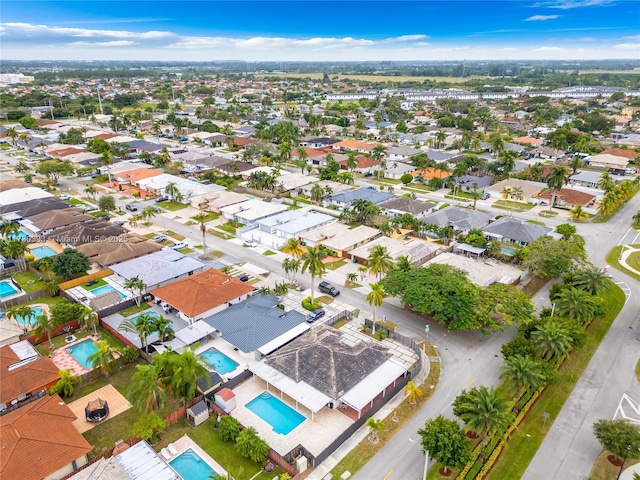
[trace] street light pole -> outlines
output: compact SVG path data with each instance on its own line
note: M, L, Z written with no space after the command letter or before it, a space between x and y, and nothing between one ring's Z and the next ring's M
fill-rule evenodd
M631 450L631 445L627 445L627 450L623 458L623 462L622 463L616 479L617 480L619 479L624 467L628 454Z
M425 456L425 460L424 469L423 473L422 480L425 480L427 476L428 465L429 461L429 455L427 450L424 450Z

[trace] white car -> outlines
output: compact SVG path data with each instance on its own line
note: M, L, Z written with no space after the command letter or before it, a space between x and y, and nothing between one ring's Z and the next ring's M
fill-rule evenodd
M178 242L180 243L175 243L171 248L174 250L178 250L189 247L188 246L187 243L183 242Z
M71 199L71 196L68 194L61 194L60 196L59 194L59 199L63 200L67 200Z
M257 247L257 242L253 240L248 240L244 241L244 246L250 247L252 248Z

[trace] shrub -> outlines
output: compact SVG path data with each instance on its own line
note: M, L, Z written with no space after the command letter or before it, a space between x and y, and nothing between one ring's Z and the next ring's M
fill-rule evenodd
M35 257L34 255L29 253L25 253L24 258L24 259L26 262L30 262L34 261Z
M313 311L322 307L322 305L316 299L313 303L310 296L305 298L304 298L301 303L303 308L309 311Z
M142 415L137 422L133 425L132 436L146 440L153 444L153 443L157 442L159 436L169 424L155 413Z
M400 180L404 185L411 183L413 180L413 176L410 174L406 173L401 176Z
M242 426L238 420L228 415L224 415L221 419L218 425L218 435L222 441L231 442L235 442L242 429Z

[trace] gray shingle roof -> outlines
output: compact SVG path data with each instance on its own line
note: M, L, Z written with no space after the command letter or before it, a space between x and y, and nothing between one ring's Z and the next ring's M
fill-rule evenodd
M4 214L10 212L17 212L24 218L32 216L52 210L58 210L71 207L69 203L56 197L46 197L48 198L35 199L10 205L0 206L0 213Z
M506 239L513 240L520 242L530 243L540 237L552 231L553 230L549 227L523 222L513 218L503 217L490 225L483 229L483 232L501 236Z
M351 191L343 192L330 196L331 201L342 203L350 203L357 199L368 200L376 204L380 203L395 197L393 194L385 192L378 191L372 188L366 187Z
M297 382L303 381L331 398L338 399L391 357L388 349L379 344L361 342L354 345L349 345L341 341L342 334L334 329L326 327L319 327L308 332L272 354L266 359L266 363Z
M248 353L256 350L298 325L306 322L305 316L295 311L286 312L277 307L279 300L274 296L261 294L253 296L244 301L229 307L225 310L203 320L220 332L224 339L242 351Z
M423 218L424 222L434 224L441 226L451 226L456 229L465 230L484 227L494 215L493 214L451 206L428 215Z

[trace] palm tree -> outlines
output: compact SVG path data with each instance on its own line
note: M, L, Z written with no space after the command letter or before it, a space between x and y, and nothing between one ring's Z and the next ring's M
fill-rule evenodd
M236 449L240 455L253 461L259 464L264 463L267 458L269 450L269 445L257 435L257 431L253 427L249 427L240 432L236 440Z
M358 275L356 273L352 272L346 275L346 281L352 284L354 284L356 283L358 279Z
M600 203L598 209L598 213L603 217L608 217L614 213L619 204L619 199L615 196L613 190L605 194Z
M90 196L90 198L94 199L95 195L97 195L98 191L96 188L90 185L84 189L84 193Z
M35 310L26 304L22 306L18 306L12 307L7 310L7 317L10 318L17 319L19 317L27 321L28 325L31 326L33 321L36 317Z
M138 307L141 305L142 296L146 290L147 286L145 282L136 275L128 280L124 283L124 287L136 294L136 303Z
M386 168L384 162L383 158L386 152L386 147L382 145L376 145L372 151L371 156L372 159L379 162L380 166L378 170L378 179L384 178L384 172Z
M370 442L374 444L378 442L378 436L383 427L383 424L382 420L376 419L374 417L370 417L366 422L365 425L369 428L370 432Z
M0 232L5 239L10 239L16 235L20 228L19 223L15 222L10 222L6 221L8 222L3 223L0 228Z
M552 208L555 203L556 197L564 185L568 183L568 169L564 166L554 166L547 177L546 182L549 188L556 190L550 202L549 210L551 211Z
M94 335L97 335L97 326L99 318L98 313L87 307L86 307L80 316L80 320L84 328L92 330Z
M566 288L561 291L555 302L556 312L559 316L566 317L584 324L592 319L597 306L596 300L587 291L574 288Z
M604 271L592 265L581 268L573 274L571 283L573 287L577 288L577 289L586 291L592 295L597 295L603 291L606 285L605 284L607 277Z
M314 283L315 277L322 276L326 271L326 267L322 261L325 256L319 245L315 247L307 247L306 253L301 257L302 263L302 273L309 271L311 278L311 301L314 302Z
M6 129L5 133L6 137L11 138L12 142L12 144L15 148L16 143L16 139L19 135L15 127L10 127Z
M488 435L500 432L508 425L510 418L508 403L501 397L493 387L489 389L484 386L471 390L465 402L460 405L460 417L466 424L468 428L481 433L482 438L481 457L484 463L485 450Z
M153 331L153 327L154 317L147 313L143 313L138 315L135 322L130 319L123 320L119 325L117 329L121 331L138 334L141 343L141 347L147 351L147 339Z
M34 332L36 339L40 340L40 338L46 334L49 342L50 351L54 349L54 346L52 337L53 329L57 326L57 322L51 317L45 313L35 316L35 325Z
M23 174L28 172L32 169L29 165L24 162L20 161L16 165L14 170L18 173L22 173Z
M380 283L369 284L371 291L366 295L366 300L373 308L372 329L372 333L376 334L375 333L376 317L377 308L383 305L386 293L382 284Z
M554 321L548 321L546 324L541 326L536 330L531 333L531 339L537 351L545 361L560 357L567 353L573 346L573 340L567 328L561 323Z
M282 263L282 267L285 273L291 282L295 280L295 274L299 271L301 266L301 261L298 259L286 257ZM290 273L293 275L289 278Z
M607 172L603 172L600 176L598 182L598 187L606 192L608 192L612 190L615 186L615 182L611 175Z
M208 214L202 210L196 215L190 218L198 223L202 234L203 244L203 254L206 254L206 222L208 219Z
M570 210L569 214L575 219L578 221L580 221L588 216L588 215L584 210L582 206L583 205L577 205L574 209Z
M283 246L282 251L286 254L291 256L295 258L299 258L303 256L305 251L301 244L299 240L294 237L288 239L287 243Z
M140 216L144 221L148 221L156 216L156 212L153 206L147 206L140 212Z
M74 384L79 382L80 378L77 376L73 376L70 369L60 370L59 369L58 374L60 378L53 388L50 391L51 394L57 394L64 398L67 398L73 396L75 388L74 389Z
M500 377L504 381L507 386L515 391L515 407L518 412L518 401L522 393L532 388L536 389L543 385L544 380L544 376L539 364L529 357L525 356L517 355L505 360Z
M367 260L367 265L369 273L378 276L379 281L384 273L385 274L394 268L395 264L386 247L381 245L375 245L369 252L369 256Z
M321 185L317 184L319 183L314 183L314 184L311 188L310 192L311 200L319 204L322 200L323 199L325 194L324 190Z
M208 374L208 371L202 364L195 354L192 349L186 349L180 354L175 354L172 352L167 352L163 355L167 355L163 365L162 380L176 396L181 398L185 404L195 398L197 388L197 380Z
M408 397L410 404L415 404L417 399L422 397L423 393L421 389L417 386L413 380L410 380L405 387L404 392L405 397Z
M401 271L406 272L410 271L413 267L413 265L411 261L407 255L402 255L397 258L395 263L395 267L396 269Z
M179 192L180 193L178 188L175 182L169 182L165 187L164 193L168 196L173 200L175 201L176 196Z
M162 342L172 339L175 333L172 327L173 323L169 319L162 315L159 315L154 319L152 327L154 331L158 331L159 339Z
M338 174L338 179L337 177L338 182L348 185L352 185L355 181L351 172L342 172Z
M346 153L347 157L346 163L345 164L346 168L351 172L352 172L357 168L358 162L357 160L358 152L353 150L351 150Z
M115 366L115 353L113 349L106 340L101 340L96 342L97 351L89 356L87 360L92 366L92 368L99 368L106 378L108 377L109 373Z
M136 365L136 370L131 379L131 384L128 391L129 397L134 399L135 406L142 413L160 412L166 405L167 397L166 390L160 379L160 373L158 364L153 363L151 364Z
M23 241L19 239L13 239L8 241L4 247L3 251L4 255L10 258L15 259L19 259L23 258L28 249L27 244Z

